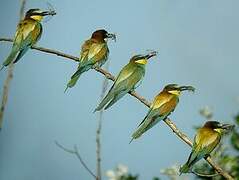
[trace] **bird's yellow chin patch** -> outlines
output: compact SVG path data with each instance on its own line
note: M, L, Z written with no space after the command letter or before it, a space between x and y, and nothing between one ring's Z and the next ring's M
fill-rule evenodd
M34 15L30 17L32 18L30 19L33 19L37 21L41 21L43 18L43 16L38 15Z
M222 134L223 130L224 129L218 128L214 129L214 131L218 132L220 134Z
M181 92L177 90L171 90L173 91L168 91L168 93L179 96Z
M136 62L136 63L145 65L146 63L147 65L147 59L141 59L134 62Z

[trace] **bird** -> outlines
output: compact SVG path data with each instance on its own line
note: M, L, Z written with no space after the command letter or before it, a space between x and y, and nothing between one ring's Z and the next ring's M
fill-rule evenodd
M235 126L228 124L221 124L220 122L216 121L208 121L202 126L204 127L199 128L194 138L193 146L192 147L192 151L186 163L181 167L180 168L180 175L183 173L188 173L191 169L193 165L201 159L206 158L211 155L210 154L216 147L219 143L221 139L222 135L225 130L229 130Z
M14 63L18 62L22 56L26 53L28 49L35 45L40 38L42 34L43 29L41 23L41 21L45 15L46 16L50 15L52 16L56 14L55 11L43 11L39 9L35 8L36 9L29 9L25 14L25 16L23 20L22 20L18 23L13 43L11 51L9 55L6 59L2 64L2 66L1 70L8 65L13 62Z
M130 142L130 144L133 140L138 138L147 131L155 125L160 121L165 119L173 112L177 105L179 101L179 97L182 91L188 90L189 91L195 91L195 88L191 86L180 86L176 84L169 84L164 87L164 88L154 99L149 109L147 114L143 120L138 126L138 127L134 133L132 134L132 138Z
M107 61L109 54L109 50L106 39L109 39L116 40L116 35L112 33L108 33L105 29L100 29L93 32L90 39L86 40L83 44L81 48L81 50L78 67L76 71L71 77L70 81L67 84L65 91L65 93L68 88L72 88L75 85L81 74L93 68L100 67Z
M126 94L131 91L135 89L140 85L145 74L145 66L150 58L156 56L157 52L155 51L151 51L153 52L150 52L145 55L136 55L131 58L128 64L123 67L117 76L115 81L105 97L103 99L94 111L94 112L102 110L104 107L104 111L110 107Z

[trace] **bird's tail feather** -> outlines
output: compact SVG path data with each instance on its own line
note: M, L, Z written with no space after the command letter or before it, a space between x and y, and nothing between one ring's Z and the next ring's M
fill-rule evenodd
M3 65L1 65L0 70L0 71L6 66Z
M180 175L183 173L188 173L190 169L190 165L189 167L188 163L184 164L181 168L180 166L180 170L178 171L180 171Z
M199 160L204 157L202 156L204 155L198 156L198 152L194 150L194 151L191 152L189 157L186 163L181 167L180 168L180 175L183 173L188 173L193 165Z
M69 88L72 88L76 83L81 75L83 73L87 71L92 67L90 66L82 66L84 67L79 67L77 71L71 76L71 80L67 83L67 86L64 92L67 92L65 91Z
M108 93L100 103L94 111L94 112L102 110L107 103L113 98L113 94L112 91L109 91Z
M132 139L136 139L140 137L146 130L147 126L147 124L142 124L132 135Z
M106 107L104 109L106 110L107 109L117 102L120 98L126 94L127 93L122 92L121 93L114 95L113 99L109 102L111 103L108 103Z
M148 114L140 124L138 127L138 129L133 133L132 138L136 139L138 138L144 133L156 124L155 120L156 121L159 122L158 121L160 120L157 121L157 117L148 117Z
M24 48L26 49L20 50L20 51L17 56L15 60L14 59L14 63L18 62L21 57L26 53L29 48L29 47Z
M8 66L12 61L14 61L18 53L18 48L14 47L13 47L11 51L11 52L7 58L3 63L2 65L4 66Z

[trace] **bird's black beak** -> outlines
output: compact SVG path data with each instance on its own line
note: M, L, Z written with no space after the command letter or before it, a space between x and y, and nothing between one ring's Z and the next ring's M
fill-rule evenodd
M43 16L48 16L48 15L52 16L56 15L56 13L53 9L52 11L44 11L40 14Z
M228 131L233 129L235 126L236 125L226 124L220 124L219 127L223 129Z
M195 88L191 86L183 86L179 87L179 90L182 91L186 91L186 90L194 92L195 90Z
M159 53L156 51L152 51L150 52L144 56L145 59L149 59L157 55Z
M116 43L116 35L112 33L108 33L106 34L107 38L114 40Z

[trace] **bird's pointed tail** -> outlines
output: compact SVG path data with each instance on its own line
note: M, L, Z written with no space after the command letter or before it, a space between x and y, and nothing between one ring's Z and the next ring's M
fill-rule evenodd
M181 176L182 173L188 173L190 169L190 165L189 167L188 163L185 164L181 167L180 167L179 171Z
M80 76L79 74L78 76L76 76L72 78L71 79L67 84L67 86L64 91L64 94L66 92L68 88L72 88L76 83Z
M0 71L2 71L2 68L3 70L5 66L1 65Z
M131 143L134 139L133 137L132 137L129 143L130 145Z
M3 63L2 65L4 66L8 66L12 61L15 61L15 59L18 53L18 48L14 47L13 47L11 51L11 52L7 58ZM2 71L2 68L1 69Z
M81 66L83 67L78 67L77 71L71 76L71 80L67 83L67 86L64 92L66 92L68 88L73 88L71 87L75 86L76 83L80 77L82 73L86 72L87 71L92 67L90 66Z

